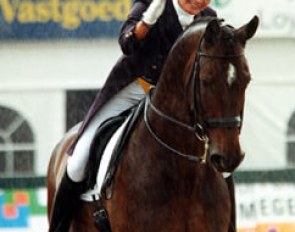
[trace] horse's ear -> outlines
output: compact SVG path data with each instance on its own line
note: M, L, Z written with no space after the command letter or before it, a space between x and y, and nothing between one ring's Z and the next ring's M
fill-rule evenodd
M248 40L253 37L258 27L259 21L259 20L258 16L254 16L248 23L238 29L237 30L237 34L239 39L244 43Z
M212 20L207 24L205 31L204 36L205 41L210 44L213 45L217 35L219 33L220 29L220 22L217 18Z

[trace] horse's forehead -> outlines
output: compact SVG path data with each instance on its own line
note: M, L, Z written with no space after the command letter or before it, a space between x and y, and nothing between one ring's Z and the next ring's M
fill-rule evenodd
M219 81L217 82L223 82L227 84L230 88L237 80L238 82L240 78L242 79L244 78L242 73L247 73L246 70L238 70L241 68L247 66L241 65L240 65L236 62L232 62L230 61L226 63L217 63L211 64L211 68L203 69L206 70L200 78L205 80L206 79L214 79ZM220 75L220 72L224 73L224 75Z
M221 34L220 37L219 42L220 40L219 47L226 53L230 53L234 54L239 53L243 53L244 49L244 45L238 37L238 34L236 29L230 26L224 26L223 29L220 34Z
M237 77L236 74L236 67L231 63L229 63L227 74L227 82L230 87L233 84Z
M221 27L223 29L221 31L228 36L233 37L234 35L235 28L230 25L226 24L228 25L225 25Z

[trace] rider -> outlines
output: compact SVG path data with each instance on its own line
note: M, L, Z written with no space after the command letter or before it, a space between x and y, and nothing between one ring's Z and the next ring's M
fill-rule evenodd
M146 95L143 87L145 83L156 84L169 51L177 38L190 23L197 17L210 16L216 17L216 12L208 6L211 0L134 0L131 11L123 25L120 32L119 41L123 54L119 59L111 71L103 88L97 96L81 126L77 137L69 151L69 157L65 174L63 177L56 195L54 206L51 216L49 232L63 232L68 231L71 219L81 193L80 189L81 184L85 178L85 170L89 156L90 145L96 130L103 121L111 117L119 114L125 110L136 104Z

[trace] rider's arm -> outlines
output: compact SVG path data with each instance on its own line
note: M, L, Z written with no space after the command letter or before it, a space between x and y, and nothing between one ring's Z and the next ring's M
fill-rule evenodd
M132 54L140 46L144 46L144 39L148 33L151 27L155 24L162 13L163 13L166 2L166 0L153 0L151 4L146 1L137 0L134 4L128 17L121 29L119 39L119 43L124 54Z

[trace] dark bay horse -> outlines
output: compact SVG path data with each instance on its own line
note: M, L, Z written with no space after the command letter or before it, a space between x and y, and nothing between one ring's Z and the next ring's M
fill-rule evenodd
M233 172L241 162L244 156L240 147L239 138L242 120L246 88L251 78L244 52L246 42L255 34L258 24L258 19L255 15L250 22L237 29L229 25L224 25L221 20L215 18L203 19L193 23L176 42L169 54L156 89L153 95L147 99L145 112L138 121L130 138L124 148L122 158L114 179L113 194L111 200L101 200L108 211L112 232L227 232L229 227L231 210L229 192L222 172ZM67 156L65 152L73 139L77 130L73 129L56 147L52 155L48 170L48 215L50 215L54 194L65 168ZM93 224L93 203L84 202L74 218L70 231L74 232L83 231L90 232L98 231Z

